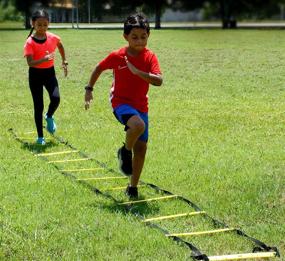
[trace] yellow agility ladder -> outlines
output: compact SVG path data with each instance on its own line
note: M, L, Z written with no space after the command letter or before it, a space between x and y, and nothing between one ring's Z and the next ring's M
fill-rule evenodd
M163 232L165 236L188 247L191 251L191 258L198 260L212 261L225 260L239 260L260 259L280 257L279 250L275 247L271 247L260 241L248 235L238 228L233 228L228 226L222 222L210 217L206 212L202 210L195 204L189 200L181 196L174 194L169 191L160 188L153 184L140 181L139 186L146 188L160 194L162 196L128 201L122 201L113 196L111 193L122 190L126 187L116 185L101 189L98 188L99 184L114 184L110 182L124 181L127 177L122 175L118 172L108 167L103 163L87 155L74 147L62 138L55 136L50 136L53 140L61 145L61 150L55 151L45 152L45 146L40 146L30 143L31 137L18 136L13 129L10 129L12 136L18 141L28 147L35 157L44 160L49 164L53 165L60 173L73 179L88 187L95 192L111 199L119 206L132 213L137 217L141 219L142 223L158 229ZM190 241L195 238L209 236L223 233L233 233L241 238L245 238L251 242L254 246L251 253L243 253L209 256L204 253ZM187 211L183 213L169 213L166 215L161 215L147 218L139 212L132 212L134 208L146 204L157 204L160 202L168 202L173 201L181 202L194 211ZM205 218L211 221L213 228L209 230L170 232L167 228L163 226L164 222L171 222L181 218L190 218L195 217ZM79 166L65 167L69 164L84 164L84 162L94 165L86 167ZM25 132L26 135L31 132Z

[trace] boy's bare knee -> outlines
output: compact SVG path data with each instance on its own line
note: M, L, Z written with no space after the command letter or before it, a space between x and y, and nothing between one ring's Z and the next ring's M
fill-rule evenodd
M136 116L132 118L131 118L129 122L128 121L128 126L134 131L141 134L145 131L145 125L144 121L140 118Z
M142 120L141 122L137 122L135 125L135 130L139 133L143 133L145 129L145 124Z

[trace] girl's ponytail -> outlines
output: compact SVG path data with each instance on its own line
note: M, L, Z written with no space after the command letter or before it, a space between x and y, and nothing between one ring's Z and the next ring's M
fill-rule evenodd
M34 27L32 27L28 36L27 35L27 39L31 36L34 29Z

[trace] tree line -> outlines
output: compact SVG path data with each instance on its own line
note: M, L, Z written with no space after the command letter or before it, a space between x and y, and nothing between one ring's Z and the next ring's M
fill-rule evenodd
M161 26L161 18L166 8L170 8L175 11L179 10L183 11L198 10L204 10L205 17L214 17L221 20L222 26L224 29L237 27L237 21L243 19L262 19L271 17L272 15L280 13L281 7L285 7L285 0L202 0L123 0L72 0L74 5L78 4L79 8L87 8L88 2L91 3L91 11L100 21L100 19L106 10L106 6L108 6L108 13L115 15L122 15L131 13L136 10L140 10L148 15L154 15L155 19L155 28L159 29ZM15 7L15 9L22 13L25 18L25 23L26 27L29 27L29 18L32 12L31 8L35 3L39 3L44 7L54 3L59 3L64 4L67 0L2 0L2 5L4 6L12 3Z

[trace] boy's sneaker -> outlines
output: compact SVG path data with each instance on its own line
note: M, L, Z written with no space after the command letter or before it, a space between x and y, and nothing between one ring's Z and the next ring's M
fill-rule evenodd
M44 137L38 137L36 141L37 144L41 145L45 145L46 144L45 139Z
M132 175L132 151L127 150L125 147L125 145L123 145L118 151L119 168L123 173L124 174L128 176Z
M137 187L131 187L129 184L126 189L125 194L131 199L138 199L138 191Z
M56 130L56 125L53 117L48 117L46 113L45 117L45 121L46 119L47 124L46 128L49 133L54 134L54 133Z

